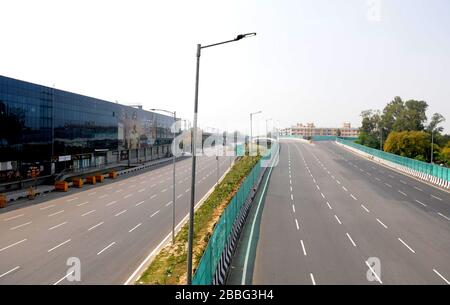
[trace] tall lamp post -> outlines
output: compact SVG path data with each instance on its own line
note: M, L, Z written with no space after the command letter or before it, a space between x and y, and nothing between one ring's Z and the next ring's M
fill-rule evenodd
M234 39L226 41L208 45L202 46L201 44L197 44L197 51L196 56L197 60L196 65L196 79L195 90L194 113L193 127L192 134L193 132L192 141L193 139L192 149L193 155L192 153L191 184L191 195L190 202L189 221L188 244L188 251L187 282L188 286L192 284L192 269L193 247L193 237L194 215L195 187L196 156L197 125L198 103L199 79L199 73L201 50L204 49L224 44L237 41L247 37L254 36L257 34L255 33L248 33L246 34L241 34L237 35Z
M173 173L173 190L172 211L172 243L174 243L175 239L175 212L176 190L175 192L176 180L175 174L176 166L176 158L174 152L172 148L172 153ZM160 109L150 109L153 111L157 111L169 113L169 114L173 115L173 119L175 124L176 124L176 111L171 111ZM176 132L175 127L177 126L173 126L172 133L173 137L173 141L175 142Z

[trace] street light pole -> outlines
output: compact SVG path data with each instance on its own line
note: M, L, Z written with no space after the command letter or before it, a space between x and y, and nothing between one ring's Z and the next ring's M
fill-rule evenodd
M198 107L199 78L200 58L201 54L201 50L207 48L224 44L240 40L244 38L257 35L254 33L249 33L247 34L240 34L234 39L218 43L202 46L201 44L197 44L196 61L196 74L195 89L194 112L194 116L192 134L192 138L193 142L192 147L192 156L191 179L191 194L190 198L189 219L188 244L188 252L187 275L187 284L190 285L192 284L192 271L194 226L195 193L196 160L197 123Z
M434 151L433 153L434 139L434 127L431 131L432 140L431 147L431 164L433 164L433 155Z
M176 167L176 159L174 149L172 149L172 153L173 175L173 185L172 189L173 189L172 210L172 244L174 244L175 240L175 210L176 192L175 188L176 184L176 173L175 175ZM175 126L174 125L172 129L173 141L173 146L175 146L176 128L176 111L171 111L160 109L150 109L153 111L160 111L172 114Z

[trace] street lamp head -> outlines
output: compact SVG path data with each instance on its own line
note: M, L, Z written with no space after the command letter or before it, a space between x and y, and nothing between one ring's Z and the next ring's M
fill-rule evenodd
M256 36L256 33L249 33L245 34L241 34L237 35L237 38L236 36L235 41L237 41L247 37Z

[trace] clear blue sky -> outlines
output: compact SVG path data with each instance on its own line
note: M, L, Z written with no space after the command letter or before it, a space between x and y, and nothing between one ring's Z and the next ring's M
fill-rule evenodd
M248 130L248 115L250 111L263 110L257 129L262 133L265 118L274 118L281 128L299 122L313 122L321 126L336 126L347 120L359 126L361 110L381 108L395 96L425 100L430 104L429 115L437 111L447 117L446 131L450 133L450 0L380 0L380 21L370 21L367 17L369 7L366 0L309 0L163 1L33 1L13 0L0 3L3 46L0 50L0 74L56 87L127 104L141 103L147 108L177 109L182 116L192 118L194 90L195 43L210 43L228 39L241 32L259 32L257 37L204 51L201 64L200 121L204 126L215 126Z

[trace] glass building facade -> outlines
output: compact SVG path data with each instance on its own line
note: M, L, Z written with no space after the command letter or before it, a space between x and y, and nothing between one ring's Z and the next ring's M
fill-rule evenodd
M28 166L40 165L41 175L54 174L68 168L76 170L113 162L119 162L134 156L138 159L143 155L147 156L149 150L157 148L158 156L162 156L159 148L165 147L164 154L169 154L168 147L172 140L171 126L174 118L168 116L98 99L14 79L0 76L0 183L24 178Z

